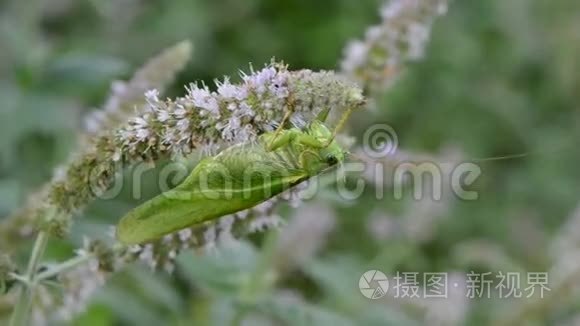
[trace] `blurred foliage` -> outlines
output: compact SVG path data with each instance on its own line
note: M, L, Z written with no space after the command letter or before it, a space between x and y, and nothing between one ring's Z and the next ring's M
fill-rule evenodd
M405 205L391 199L376 201L370 189L359 201L343 203L330 194L321 195L332 205L337 217L336 226L323 242L327 244L317 257L283 276L246 315L245 325L291 324L296 325L395 325L422 320L421 313L392 302L372 302L361 297L357 286L360 275L369 268L391 273L398 271L466 271L519 266L525 270L546 271L553 261L547 249L558 229L578 204L580 189L579 115L580 85L580 3L568 0L492 0L484 1L454 1L448 15L437 21L425 61L409 66L408 72L377 104L376 110L354 114L351 130L359 141L366 128L376 122L387 123L397 130L401 149L435 153L450 145L460 148L467 158L500 156L529 151L527 158L481 163L483 174L475 186L481 197L476 201L452 201L444 217L434 226L434 236L422 242L403 235L378 239L368 234L375 216L400 216ZM195 45L193 60L169 94L181 94L183 85L195 80L208 80L248 68L248 61L259 67L274 57L285 60L292 68L335 69L347 40L361 36L366 26L377 21L378 0L272 1L245 0L203 1L175 0L171 1L15 0L0 2L0 217L16 209L26 194L49 178L55 165L65 159L73 145L84 114L104 101L112 80L128 78L133 70L158 51L183 39L191 39ZM262 256L260 235L235 247L207 255L183 253L175 275L152 274L137 266L115 276L73 325L144 325L229 324L240 310L239 296ZM136 202L127 196L94 204L79 222L70 241L53 241L47 256L55 260L69 257L84 235L100 235ZM473 301L465 324L475 325L490 324L504 303L500 300ZM502 259L490 262L470 258L485 249L483 245L459 246L475 240L494 245ZM554 322L567 320L579 313L577 303L542 318ZM152 180L144 192L149 196L155 193Z

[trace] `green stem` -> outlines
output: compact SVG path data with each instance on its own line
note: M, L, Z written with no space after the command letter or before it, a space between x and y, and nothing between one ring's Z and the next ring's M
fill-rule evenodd
M236 309L236 311L233 319L231 323L232 326L241 326L245 317L245 316L248 311L247 307L243 307L239 306Z
M18 300L14 309L12 317L10 322L10 326L26 326L28 323L28 319L32 305L33 296L36 284L35 273L46 248L48 238L48 234L44 231L40 231L37 236L34 245L25 276L26 281L22 286Z
M247 313L251 311L257 300L272 284L272 280L269 274L271 271L272 264L278 241L278 230L270 230L267 234L263 246L262 255L260 256L255 270L247 281L240 290L240 301L236 313L232 322L232 325L237 326L241 325Z
M19 274L15 273L9 273L8 276L12 279L20 282L24 284L26 284L30 281L27 278Z
M62 263L52 267L36 275L36 280L39 281L49 279L60 274L61 273L73 268L86 262L95 257L91 254L85 254L87 255L77 256Z
M272 260L274 256L277 244L278 234L278 230L270 230L266 236L263 246L261 258L260 257L255 270L250 277L250 278L241 291L242 297L242 301L250 304L254 304L257 297L271 286L272 279L269 274L271 272Z

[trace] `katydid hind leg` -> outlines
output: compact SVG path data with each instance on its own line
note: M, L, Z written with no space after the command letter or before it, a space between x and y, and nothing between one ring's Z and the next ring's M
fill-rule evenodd
M292 142L296 137L298 133L298 131L293 129L290 129L279 135L274 134L269 142L267 149L269 151L274 151Z
M276 150L292 142L301 144L311 148L321 149L328 145L313 136L302 132L296 129L291 129L286 131L276 139L270 142L270 146L268 149L272 151Z
M311 135L310 135L302 133L295 136L295 142L305 145L309 147L319 149L327 147L328 145L316 138Z

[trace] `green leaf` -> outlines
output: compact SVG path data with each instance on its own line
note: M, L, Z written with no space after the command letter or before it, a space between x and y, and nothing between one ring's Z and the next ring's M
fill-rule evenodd
M257 309L267 316L272 316L275 320L279 320L288 325L303 326L328 325L339 326L353 326L358 324L335 311L330 310L296 299L284 297L280 292L278 296L274 295L264 302L258 305Z
M149 305L146 304L142 299L123 290L123 289L109 287L104 289L95 295L95 302L101 303L107 305L119 318L132 325L155 326L164 324L165 317L159 313Z
M232 295L236 293L241 285L245 282L247 278L254 270L258 258L254 247L247 243L243 242L237 242L229 247L221 247L215 252L203 255L197 255L190 252L184 252L179 256L177 261L179 270L189 281L192 285L201 287L217 295Z
M134 279L134 280L140 288L142 296L151 302L159 306L162 306L169 311L176 313L180 312L182 310L183 306L181 298L177 290L172 284L165 274L158 273L156 274L148 270L141 267L136 267L134 268L130 268L128 272Z

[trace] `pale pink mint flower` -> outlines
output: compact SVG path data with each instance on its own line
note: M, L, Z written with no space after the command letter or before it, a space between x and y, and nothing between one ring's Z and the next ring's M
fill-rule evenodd
M391 0L386 2L380 12L382 20L380 24L368 28L364 39L352 41L345 46L344 57L341 63L342 71L351 78L357 81L366 89L373 91L379 91L388 87L396 78L406 62L417 60L423 57L426 45L429 39L431 29L435 18L446 13L448 0Z

